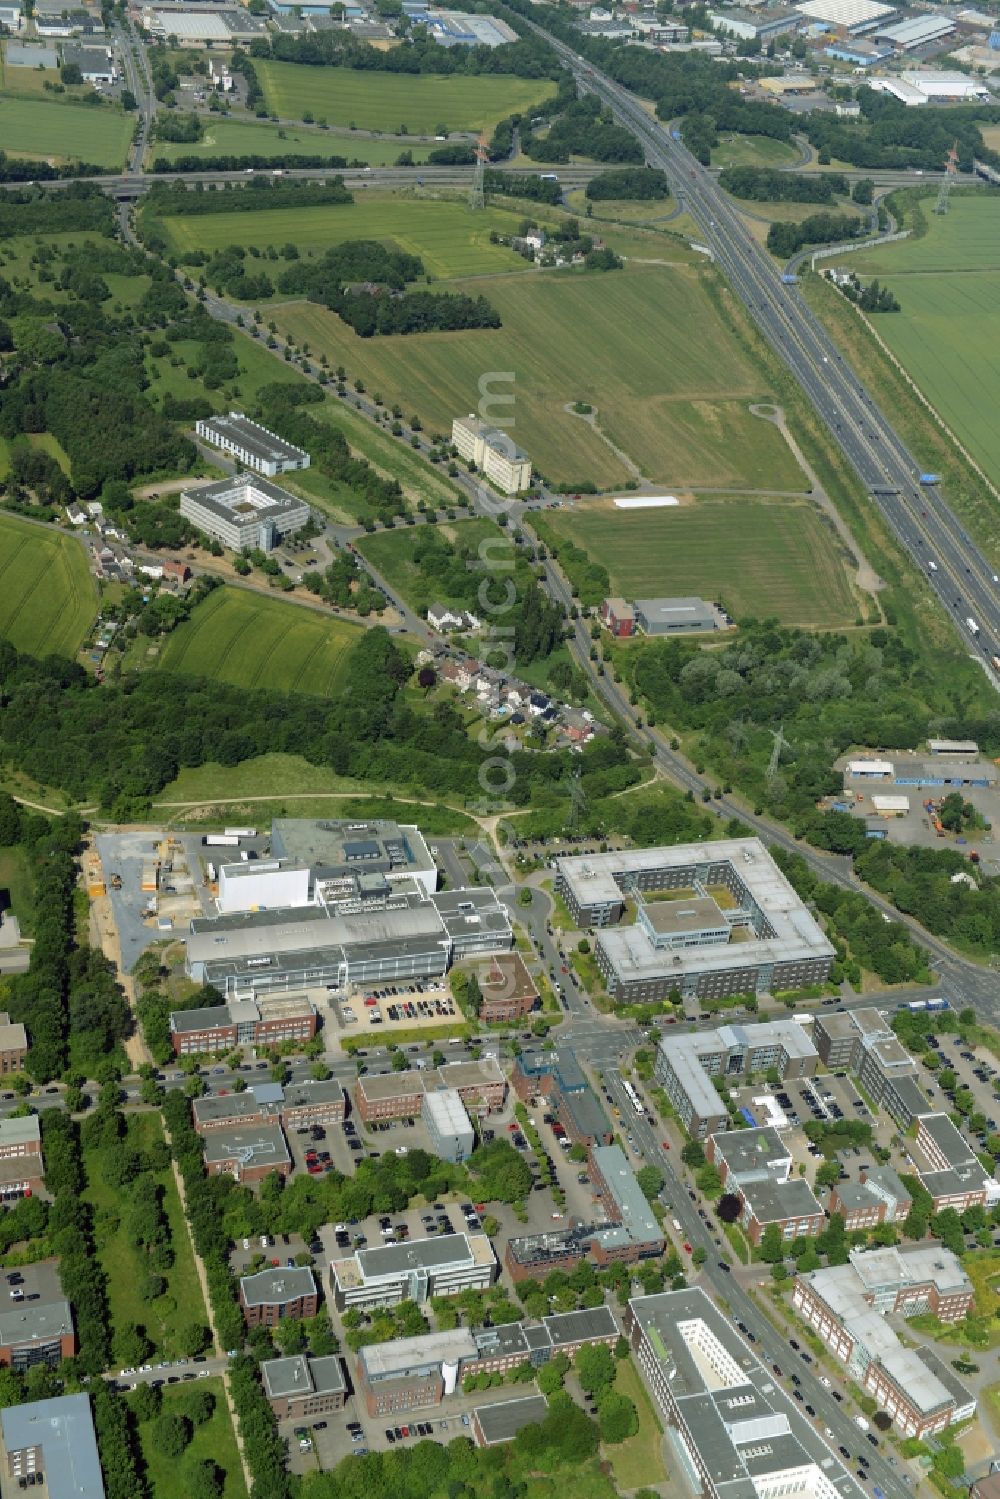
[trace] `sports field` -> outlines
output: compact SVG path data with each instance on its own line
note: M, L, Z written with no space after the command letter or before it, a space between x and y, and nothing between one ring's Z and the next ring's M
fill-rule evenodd
M50 159L62 162L78 160L115 170L123 165L132 135L134 121L110 105L90 106L63 103L41 99L0 97L0 143L8 155L33 159Z
M486 295L502 316L502 329L360 339L333 314L315 304L297 303L273 308L279 325L382 393L386 400L418 412L428 430L448 430L454 414L474 409L483 372L513 372L514 379L494 387L514 393L513 434L547 480L573 485L618 486L630 479L630 472L597 431L566 408L577 400L593 405L608 436L655 482L712 488L740 484L769 489L802 488L802 481L775 429L746 415L746 404L767 397L761 378L740 350L708 294L700 266L633 266L607 275L554 272L522 274L453 284L453 288Z
M1000 197L955 197L946 216L936 216L928 210L926 235L853 257L850 266L864 276L875 275L892 290L902 306L900 313L874 319L877 331L948 425L996 485L1000 483L1000 421L997 414L997 392L1000 387L1000 343L997 338L996 315L1000 300Z
M305 110L328 123L396 134L403 127L409 134L436 135L442 126L449 132L491 131L500 119L529 108L554 94L557 86L550 80L527 80L514 77L408 75L325 66L319 67L255 59L255 67L269 110L283 119L301 119Z
M207 120L204 139L196 143L154 142L148 152L150 161L162 157L171 161L188 156L204 158L219 155L301 156L318 155L343 157L348 161L360 160L371 165L393 165L402 151L410 150L416 163L424 162L432 148L429 144L419 145L404 138L376 140L352 132L342 133L307 127L279 126L272 124L244 122L214 118Z
M521 216L491 208L472 215L464 203L361 194L353 204L264 210L253 214L227 214L165 218L161 225L180 256L191 249L213 250L233 244L280 247L291 240L304 257L310 252L323 253L328 247L347 239L372 239L389 241L406 252L420 256L428 273L440 279L516 269L530 270L528 263L507 247L489 243L491 230L515 233Z
M74 537L6 514L0 514L0 636L11 641L18 650L41 657L51 654L75 656L96 614L96 591L82 548Z
M809 502L775 498L700 495L690 506L623 513L607 501L573 506L572 511L547 512L546 521L608 567L613 592L626 597L695 595L723 601L736 618L775 616L784 624L828 630L851 623L857 612L849 580L832 535Z
M322 616L315 611L234 588L220 586L194 612L170 637L158 665L165 670L194 677L208 677L242 687L330 696L340 687L351 648L359 640L359 627Z

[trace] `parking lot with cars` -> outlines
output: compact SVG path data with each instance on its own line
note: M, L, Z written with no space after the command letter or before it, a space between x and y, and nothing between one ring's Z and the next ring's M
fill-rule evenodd
M457 1025L463 1021L447 986L443 983L423 986L402 984L378 989L360 990L330 1002L330 1013L341 1037L345 1039L363 1035L390 1036L393 1030L439 1027L452 1021Z

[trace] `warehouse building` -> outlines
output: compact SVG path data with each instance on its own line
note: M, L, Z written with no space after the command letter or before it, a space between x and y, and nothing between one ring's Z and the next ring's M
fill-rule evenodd
M654 1075L667 1094L685 1129L693 1139L703 1139L724 1129L729 1115L711 1079L717 1077L731 1082L748 1073L761 1073L775 1067L783 1079L811 1076L816 1072L819 1057L803 1027L789 1019L750 1025L727 1025L717 1029L665 1037L658 1044Z
M457 1164L467 1159L475 1147L475 1133L468 1113L457 1091L452 1088L425 1092L421 1106L421 1118L426 1128L432 1155Z
M461 1389L463 1379L470 1374L508 1373L526 1362L539 1369L560 1351L572 1359L581 1347L594 1344L613 1348L620 1334L612 1309L605 1305L595 1308L548 1316L537 1323L504 1324L489 1328L463 1328L363 1347L357 1357L357 1390L371 1416L384 1416L438 1404Z
M699 597L667 598L639 599L634 602L635 620L638 629L648 636L663 636L681 633L711 633L719 628L719 617L713 606ZM725 11L727 21L737 12Z
M691 1489L700 1491L708 1499L748 1499L752 1496L809 1496L813 1499L861 1499L864 1491L834 1455L817 1428L803 1415L733 1327L729 1318L700 1287L630 1299L625 1314L625 1330L645 1385L668 1426L667 1439Z
M431 38L440 46L483 46L494 49L517 40L517 33L505 22L491 16L436 9L421 18L428 28Z
M901 54L939 42L955 34L956 30L955 22L947 16L937 14L911 17L888 25L880 25L872 32L876 40L889 44L895 52Z
M90 84L112 84L118 76L112 49L106 46L93 47L69 45L65 45L60 48L62 67L74 65L79 67L83 82Z
M229 454L247 468L268 478L287 472L303 470L310 466L310 455L304 450L290 443L240 413L232 412L227 415L214 416L199 420L195 426L198 436Z
M298 865L275 859L224 864L219 867L217 906L222 915L261 909L277 908L288 909L310 905L313 900L311 872L308 865Z
M824 1268L797 1276L793 1290L793 1307L846 1366L848 1375L879 1402L905 1437L924 1438L975 1414L976 1400L932 1350L905 1348L884 1318L892 1312L908 1317L929 1311L947 1323L964 1318L973 1303L973 1288L955 1256L940 1245L926 1248L851 1251L848 1264Z
M410 1300L421 1306L434 1297L456 1295L467 1289L486 1289L496 1281L499 1267L489 1240L485 1234L458 1233L439 1237L358 1249L351 1255L329 1262L329 1288L340 1312L350 1308L366 1311Z
M309 520L309 505L266 479L238 475L219 482L181 491L180 514L200 531L232 551L258 550L268 553L284 538L302 529Z
M898 14L896 7L880 3L876 0L804 0L795 7L798 13L809 21L821 22L851 35L858 35L871 32L879 24Z
M0 1432L3 1442L3 1475L5 1495L37 1484L47 1499L105 1499L105 1490L89 1397L80 1393L9 1406L0 1411Z
M707 844L616 851L558 859L556 885L578 926L602 928L596 939L595 960L612 997L626 1003L660 1000L677 991L682 997L717 998L740 993L780 992L822 982L828 977L835 950L758 839L736 839ZM628 901L635 902L635 924L620 926Z
M473 463L480 472L503 493L509 495L528 489L532 479L531 464L527 454L520 449L507 434L469 413L468 417L454 418L452 428L452 445L467 463Z
M751 11L735 8L710 12L709 18L716 31L743 40L758 40L765 43L780 35L796 31L802 22L796 11L787 9L763 9Z

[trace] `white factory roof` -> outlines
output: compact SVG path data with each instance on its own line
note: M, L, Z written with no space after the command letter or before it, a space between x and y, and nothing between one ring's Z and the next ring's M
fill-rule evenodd
M851 775L865 775L892 778L894 774L894 768L891 761L875 759L854 759L847 762L846 772ZM873 86L877 80L870 80Z
M795 7L802 15L814 20L824 21L832 25L849 28L880 20L896 13L896 7L879 3L875 0L804 0Z
M928 101L928 96L919 89L900 78L894 77L872 77L867 80L867 84L873 91L886 93L908 106L916 106L925 105Z
M165 35L177 37L179 41L210 40L231 41L231 34L221 14L198 11L155 11L154 16L154 26Z
M988 97L989 92L980 80L956 70L946 71L929 70L903 71L900 76L903 81L919 89L926 97L937 98ZM968 753L974 756L978 753L978 746L970 740L967 744Z
M936 15L912 17L877 29L874 34L880 39L888 41L901 48L915 47L950 34L955 30L955 22L949 18Z
M872 798L872 804L877 811L900 813L908 812L910 807L909 797L900 795L882 795L874 794Z

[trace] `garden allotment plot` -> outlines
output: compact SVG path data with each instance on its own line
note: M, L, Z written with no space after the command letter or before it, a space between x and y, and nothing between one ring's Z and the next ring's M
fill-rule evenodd
M927 233L921 237L852 257L850 267L866 277L874 275L891 289L901 304L901 313L875 318L876 330L922 391L993 482L1000 485L1000 335L1000 198L983 196L953 197L947 216L937 216L927 210Z

